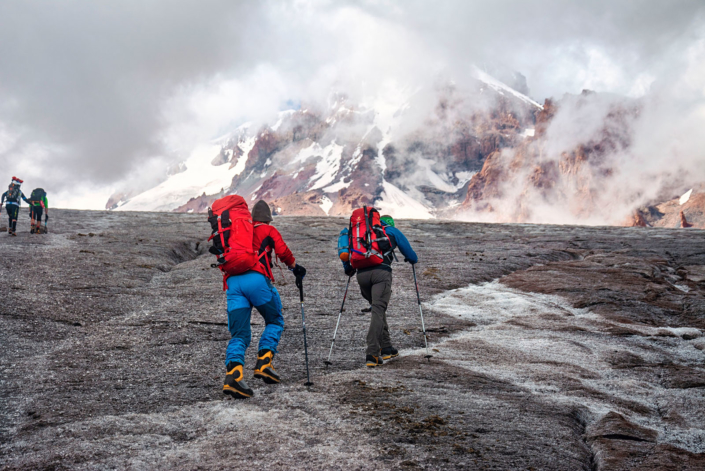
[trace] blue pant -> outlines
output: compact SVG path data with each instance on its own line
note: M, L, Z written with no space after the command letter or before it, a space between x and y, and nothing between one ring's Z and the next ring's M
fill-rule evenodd
M240 275L232 276L227 279L227 293L228 327L231 334L231 339L227 347L225 363L236 362L244 365L244 355L251 342L251 329L250 324L251 312L253 305L265 320L265 327L259 342L258 350L268 349L276 354L279 341L284 328L284 319L282 313L282 306L279 294L268 278L258 272L250 271Z

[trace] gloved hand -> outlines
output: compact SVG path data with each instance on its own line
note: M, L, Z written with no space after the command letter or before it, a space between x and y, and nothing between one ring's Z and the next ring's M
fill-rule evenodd
M290 268L290 269L293 273L297 279L302 279L305 277L306 273L306 269L302 266L298 264L297 264L293 267L295 268Z
M404 262L407 262L413 265L417 263L418 262L413 262L408 259L409 258L404 258Z
M350 277L356 274L356 269L353 268L349 263L345 263L344 266L344 271L346 275Z
M296 264L294 268L290 268L290 269L296 277L295 282L296 286L302 291L303 287L302 281L306 273L306 269L300 265Z

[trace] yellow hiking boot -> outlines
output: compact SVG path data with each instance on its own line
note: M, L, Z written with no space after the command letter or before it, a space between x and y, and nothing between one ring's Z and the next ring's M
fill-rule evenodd
M370 367L374 367L381 366L384 362L381 356L376 356L368 354L366 356L366 366Z
M280 383L280 378L274 369L272 363L274 355L272 351L267 349L263 349L258 352L258 357L254 372L254 377L262 379L266 384L275 384Z
M227 372L223 388L223 393L230 396L235 399L242 399L252 397L254 393L244 382L243 365L239 363L231 362L226 366Z

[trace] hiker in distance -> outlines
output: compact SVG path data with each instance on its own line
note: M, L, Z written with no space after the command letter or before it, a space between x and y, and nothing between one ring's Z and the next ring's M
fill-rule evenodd
M273 220L269 205L261 200L256 203L251 214L244 199L237 195L230 195L216 201L209 210L209 218L213 231L213 246L209 250L218 257L218 265L224 275L224 289L227 295L228 326L231 336L226 352L226 375L223 388L223 393L237 399L252 397L254 393L245 383L243 369L245 362L245 353L251 342L250 319L253 305L264 318L265 327L259 341L257 359L253 375L268 384L280 383L280 379L272 364L284 327L281 299L277 290L272 284L274 278L272 271L275 256L291 270L298 279L303 279L307 271L296 263L294 256L283 240L278 230L268 224Z
M18 178L13 176L12 181L8 188L8 191L2 194L0 201L0 208L7 199L6 208L9 220L8 233L12 236L16 236L16 227L21 201L22 199L29 204L29 201L22 192L20 188L23 181Z
M395 258L394 251L397 247L407 262L414 264L418 262L418 258L404 234L395 227L394 219L390 215L379 216L377 209L364 207L354 211L350 221L349 233L350 241L349 261L344 261L343 265L346 275L351 276L356 274L362 295L371 305L371 321L367 336L366 363L368 367L381 366L384 361L398 356L398 351L392 345L386 314L392 290L392 263Z
M48 201L46 196L46 192L41 188L37 188L32 191L29 199L31 224L31 233L34 234L46 233L46 222L48 221L49 215ZM43 212L45 216L45 224L42 228L41 220Z

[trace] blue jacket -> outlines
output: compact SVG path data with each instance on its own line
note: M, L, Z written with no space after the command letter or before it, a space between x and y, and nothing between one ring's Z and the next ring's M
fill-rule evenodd
M413 264L418 263L418 257L412 248L408 240L400 230L394 227L389 226L382 222L383 225L392 245L392 250L399 249L404 258ZM389 257L382 265L373 268L382 267L390 271L393 258ZM342 262L344 270L348 270L350 267L350 262ZM363 271L368 269L362 269Z
M383 223L382 224L391 241L393 250L394 249L398 248L401 253L410 263L414 264L418 262L418 258L411 246L408 240L400 230L395 227L389 226Z

